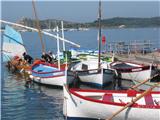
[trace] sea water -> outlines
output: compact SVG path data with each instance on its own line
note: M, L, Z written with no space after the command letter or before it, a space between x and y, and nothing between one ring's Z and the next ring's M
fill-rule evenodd
M2 72L1 86L2 88L1 107L1 114L2 120L62 120L64 119L62 111L63 105L63 93L62 89L56 89L50 86L45 86L34 83L30 88L24 86L26 83L24 78L19 74L14 74L8 71L3 63L1 68ZM155 47L160 47L160 28L140 28L136 29L132 28L130 29L103 29L102 31L106 38L106 42L115 41L119 41L146 40L150 40L154 43ZM69 31L65 32L65 38L74 42L80 44L83 49L97 49L97 29L92 29L88 31ZM40 57L42 52L41 47L40 41L37 33L33 32L25 32L21 34L28 53L34 57ZM44 43L47 51L50 50L56 54L56 39L43 35ZM72 45L66 44L66 48L75 47ZM61 46L62 49L62 43ZM55 34L57 33L52 33Z

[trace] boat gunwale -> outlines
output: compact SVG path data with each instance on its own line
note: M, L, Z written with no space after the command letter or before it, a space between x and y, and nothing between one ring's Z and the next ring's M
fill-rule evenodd
M140 63L128 62L127 60L126 62L119 62L119 63L116 62L113 62L110 64L110 66L112 69L116 69L117 71L121 71L121 73L129 73L129 72L140 72L141 71L149 70L150 69L150 66L149 65L139 64ZM115 64L116 65L116 63L118 64L121 64L121 63L129 63L129 64L135 64L135 65L139 65L138 67L137 66L134 66L129 68L118 68L118 67L114 67L114 65L113 64ZM136 70L136 69L140 69L140 70ZM132 70L136 70L136 71L132 71ZM141 69L140 68L141 68Z
M38 76L34 76L34 77L45 78L53 78L60 77L64 77L66 75L64 74L60 75L52 76L43 77L41 76L42 77ZM33 76L33 75L32 74L32 76Z
M118 103L106 101L98 100L92 98L86 97L75 92L93 92L94 94L94 92L98 93L96 92L105 93L103 94L108 93L126 93L127 95L127 92L123 90L116 91L114 90L92 90L94 89L90 90L86 89L87 90L82 89L84 90L80 89L73 88L69 89L69 92L77 97L87 101L94 102L102 104L115 105L113 106L117 105L115 106L120 106L124 107L127 103ZM135 103L130 107L137 108L152 109L160 109L160 105L139 105L136 103ZM152 91L151 94L160 94L160 92L158 91ZM137 90L137 93L141 93L143 92L138 92Z
M38 72L32 69L35 69L33 68L41 64L44 65L56 68L56 67L51 64L42 62L39 63L35 64L32 65L31 73L32 72L38 74L46 74L53 73L64 72L66 70L61 69L63 70L57 70L49 72ZM63 65L65 65L64 63ZM55 65L55 64L54 63L54 65Z

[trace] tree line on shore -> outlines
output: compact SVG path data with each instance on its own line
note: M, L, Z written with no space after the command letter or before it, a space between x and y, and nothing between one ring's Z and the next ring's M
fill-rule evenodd
M160 17L143 18L136 18L132 17L128 18L120 17L113 17L115 18L106 19L102 19L101 23L103 28L133 28L154 27L160 27ZM64 28L94 28L98 27L98 25L97 20L96 20L92 22L82 23L78 22L74 22L66 21L64 19ZM41 29L54 29L58 24L59 28L61 25L61 21L63 20L53 19L47 19L45 20L40 20L40 23ZM29 18L24 17L18 21L16 22L27 26L34 27L35 27L36 20Z

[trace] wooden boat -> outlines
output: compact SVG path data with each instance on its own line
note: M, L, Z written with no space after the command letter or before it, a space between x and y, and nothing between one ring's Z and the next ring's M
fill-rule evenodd
M55 64L51 64L39 61L35 62L32 66L30 78L34 81L38 83L49 85L59 86L63 86L64 82L65 83L69 84L73 82L73 78L71 78L67 81L66 73L67 75L67 73L65 69L66 65L67 64L63 64L59 67L62 69L58 69L58 66Z
M134 63L128 62L112 62L110 65L111 68L116 70L119 73L121 73L121 78L123 79L141 81L151 78L155 73L153 68L152 66Z
M98 86L99 87L103 87L105 84L106 83L110 82L114 80L114 71L110 69L109 70L108 63L104 62L106 63L101 62L101 36L102 38L101 31L101 4L99 4L99 11L98 24L99 28L98 35L98 56L92 56L86 55L90 57L90 60L86 60L79 63L72 68L72 70L78 72L78 76L82 82L92 85Z
M107 64L106 62L102 62L100 70L98 67L97 60L96 58L96 60L92 60L84 61L81 62L76 64L76 65L71 68L71 71L76 71L78 74L78 78L79 76L80 81L86 84L88 84L98 87L102 87L106 84L113 81L114 79L115 74L114 70L108 69L107 68Z
M82 119L86 120L90 119L95 120L100 119L104 119L109 120L106 118L109 118L116 111L122 110L121 111L116 117L115 115L115 119L120 120L159 120L160 102L160 92L151 92L151 90L147 91L144 96L143 92L138 92L134 90L123 91L107 90L89 90L75 89L73 88L69 89L65 85L64 90L64 97L63 112L64 116L68 119ZM135 101L136 97L137 99L136 103L131 101ZM138 98L137 97L141 95L141 99ZM127 107L125 106L130 105L125 109L122 108Z
M58 35L59 29L57 25L57 38L56 36L57 40L57 64L51 64L39 61L38 61L33 64L31 72L32 72L32 75L30 75L30 78L34 80L33 81L43 84L50 85L59 86L63 86L64 82L65 83L69 84L72 83L74 76L68 76L69 77L71 77L71 79L68 78L68 82L67 80L67 66L69 65L65 64L61 64L60 59L60 49L59 49L60 47L59 42L60 44L59 39L60 39L59 34ZM67 56L66 58L66 63L67 61ZM64 37L63 35L63 39L64 41Z

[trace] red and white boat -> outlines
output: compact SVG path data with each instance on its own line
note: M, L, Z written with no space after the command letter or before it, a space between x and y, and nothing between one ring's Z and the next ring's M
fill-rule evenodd
M59 86L63 86L64 82L66 84L68 84L72 83L74 79L74 75L67 75L67 68L68 64L67 63L65 64L61 64L60 61L60 55L59 38L60 40L59 33L58 35L59 29L57 25L57 38L56 36L57 40L57 64L52 64L39 61L34 64L33 65L31 70L32 74L31 76L30 74L31 79L32 79L36 82L43 84L50 85ZM63 31L63 25L62 26L62 33ZM64 34L63 36L63 40L65 40L64 38ZM75 44L69 41L67 41L73 44ZM67 58L66 56L66 60L67 62ZM63 49L65 52L64 48ZM61 23L63 24L63 22ZM64 45L63 47L65 47Z
M72 78L68 78L68 82L67 80L67 75L66 75L67 73L65 69L66 65L67 64L62 64L60 68L62 69L58 69L58 66L55 64L51 64L39 61L35 63L32 66L30 78L34 81L38 83L49 85L59 86L63 86L64 83L70 84L72 82L73 78L71 79ZM69 77L74 77L72 76L68 76Z
M82 119L86 120L91 119L107 119L117 111L121 109L127 104L131 102L136 97L142 94L142 92L138 92L134 90L123 91L103 90L89 90L73 89L69 89L66 87L64 87L64 98L63 111L64 117L65 115L67 119ZM160 110L160 92L150 92L144 96L129 107L124 110L116 116L115 115L115 120L159 120Z
M152 77L155 73L152 66L150 65L146 65L134 63L128 62L112 62L110 65L111 68L116 70L117 72L121 73L121 78L124 79L130 80L143 81Z

